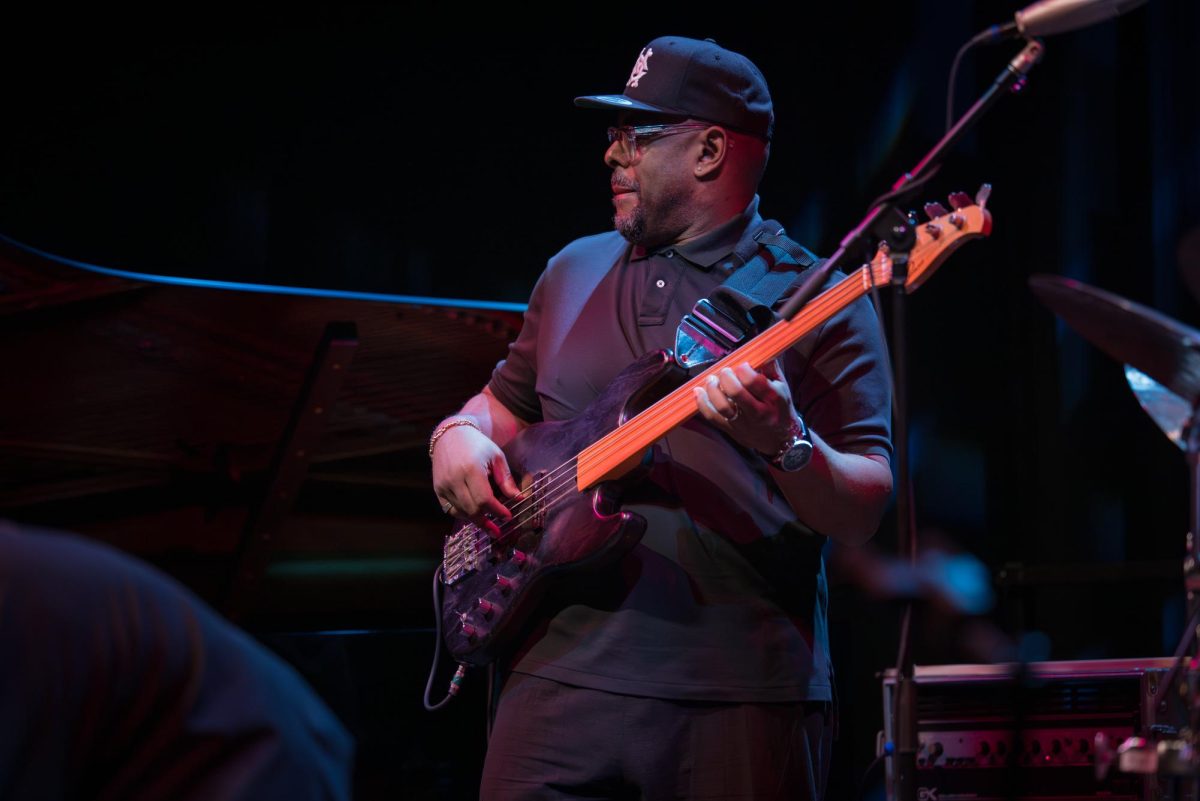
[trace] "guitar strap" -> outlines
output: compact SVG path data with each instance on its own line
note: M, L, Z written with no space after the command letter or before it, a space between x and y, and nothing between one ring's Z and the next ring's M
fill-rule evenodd
M687 370L702 367L717 361L775 321L773 306L805 271L819 264L820 260L806 248L787 237L784 228L777 221L767 220L749 230L732 252L736 263L740 263L727 280L695 304L692 311L684 316L677 329L674 349L676 362Z

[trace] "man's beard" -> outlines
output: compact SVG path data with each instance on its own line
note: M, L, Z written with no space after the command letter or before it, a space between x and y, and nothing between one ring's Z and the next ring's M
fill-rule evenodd
M616 231L631 244L653 247L673 241L686 227L686 221L675 219L680 217L680 210L687 206L687 193L681 189L667 192L657 199L647 203L644 196L640 196L638 204L627 214L615 213L613 217L613 224Z
M646 235L646 224L644 208L639 204L628 214L615 213L613 219L613 224L618 233L629 242L633 244L641 244Z

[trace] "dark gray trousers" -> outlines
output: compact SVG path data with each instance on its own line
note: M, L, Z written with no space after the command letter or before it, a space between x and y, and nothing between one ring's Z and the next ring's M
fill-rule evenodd
M833 736L831 704L823 702L769 703L724 703L675 701L621 695L574 687L531 676L513 674L501 692L484 767L481 794L483 801L538 799L821 799L825 789Z

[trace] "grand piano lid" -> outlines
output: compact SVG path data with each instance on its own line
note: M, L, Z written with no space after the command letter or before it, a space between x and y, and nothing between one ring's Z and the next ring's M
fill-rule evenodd
M394 591L385 605L394 612L398 596L425 607L426 583L447 525L431 493L426 443L433 424L481 389L519 330L523 306L162 278L71 262L0 240L0 357L5 367L5 391L0 394L0 517L80 531L174 568L181 577L210 556L220 562L237 551L326 323L349 320L357 327L358 345L308 465L302 492L275 551L274 571L281 577L342 587L340 602L350 602L377 571L380 579L420 572L420 594Z

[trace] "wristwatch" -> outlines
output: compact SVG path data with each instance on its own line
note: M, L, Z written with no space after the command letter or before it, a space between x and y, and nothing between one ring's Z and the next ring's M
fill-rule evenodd
M807 428L801 416L797 414L780 449L772 456L768 457L768 463L774 467L784 472L795 472L805 467L811 459L813 448Z

